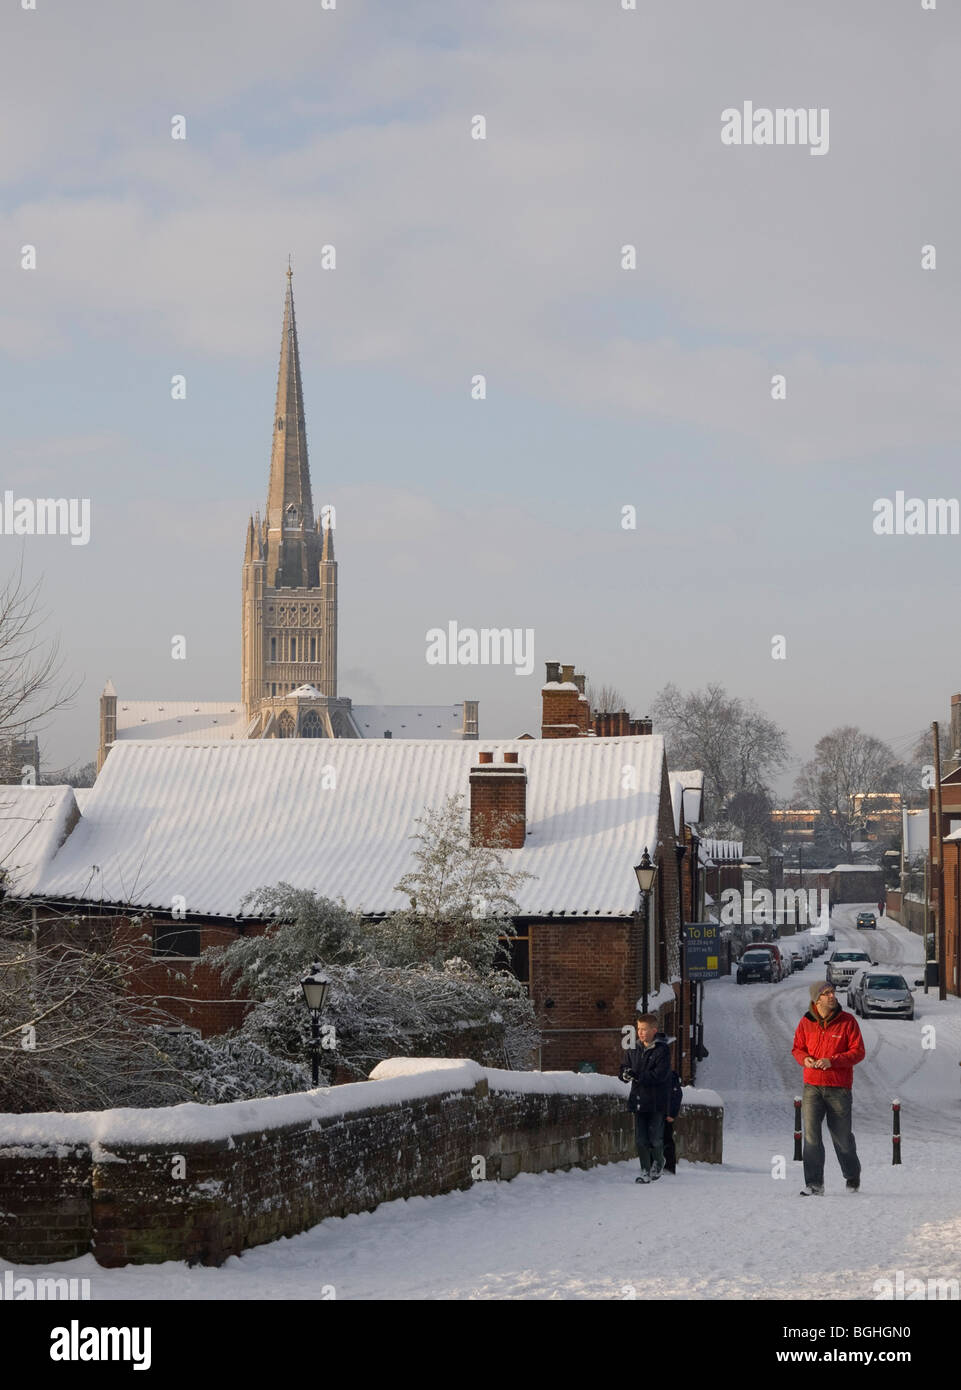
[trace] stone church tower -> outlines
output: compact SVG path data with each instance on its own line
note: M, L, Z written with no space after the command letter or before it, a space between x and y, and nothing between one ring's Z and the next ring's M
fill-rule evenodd
M350 700L337 698L337 566L334 556L334 513L328 506L315 521L310 480L300 362L292 288L292 271L288 268L266 514L249 518L243 568L242 652L242 696L248 737L356 737L349 714Z
M288 268L266 511L248 520L242 575L242 679L240 700L132 699L120 696L109 679L100 696L98 772L115 742L123 740L204 743L270 738L355 738L478 739L478 702L474 699L446 705L358 705L338 693L338 572L334 554L335 508L325 505L315 519L309 470L303 395L292 287L292 271Z

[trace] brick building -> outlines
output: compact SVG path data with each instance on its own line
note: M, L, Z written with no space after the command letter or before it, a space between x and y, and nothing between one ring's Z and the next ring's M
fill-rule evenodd
M244 1007L197 958L205 948L266 926L244 911L245 894L282 881L338 899L365 916L378 916L408 905L394 887L410 867L416 818L454 794L463 794L474 841L486 842L506 817L511 826L509 866L533 874L518 893L516 971L528 987L542 1030L542 1068L617 1070L623 1033L645 994L671 1036L678 1032L679 936L682 897L696 903L698 887L680 868L677 846L694 843L683 805L675 809L662 738L650 733L650 724L625 715L593 717L573 668L550 665L543 690L541 738L478 744L444 740L242 740L200 744L120 741L107 761L77 821L32 888L29 904L113 916L152 940L154 959L141 985L207 1034L237 1025ZM646 848L658 869L646 926L634 869ZM618 732L598 736L597 722ZM692 1073L685 1047L684 1074Z

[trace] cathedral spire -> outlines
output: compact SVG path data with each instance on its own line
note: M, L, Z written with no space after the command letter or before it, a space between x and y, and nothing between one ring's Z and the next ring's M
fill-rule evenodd
M288 263L286 292L273 435L267 506L267 524L276 541L281 541L285 532L313 530L314 524L299 354L292 288L292 269Z

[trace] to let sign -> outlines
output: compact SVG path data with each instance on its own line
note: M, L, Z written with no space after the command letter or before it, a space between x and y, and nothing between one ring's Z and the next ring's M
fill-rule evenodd
M719 948L720 936L720 926L716 923L687 923L684 929L684 937L686 945L686 965L688 978L694 981L700 981L717 978L720 973Z

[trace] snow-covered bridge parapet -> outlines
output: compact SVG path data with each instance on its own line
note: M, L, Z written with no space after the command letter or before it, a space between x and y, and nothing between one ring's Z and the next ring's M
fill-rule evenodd
M627 1086L607 1076L502 1071L459 1060L402 1058L380 1064L369 1081L286 1096L211 1106L192 1104L149 1110L0 1115L0 1256L15 1263L46 1263L90 1253L104 1266L182 1260L214 1265L253 1246L307 1230L325 1218L372 1210L384 1201L449 1192L486 1180L633 1158L633 1123L626 1106ZM677 1128L680 1156L690 1161L721 1162L723 1108L715 1093L687 1089Z

